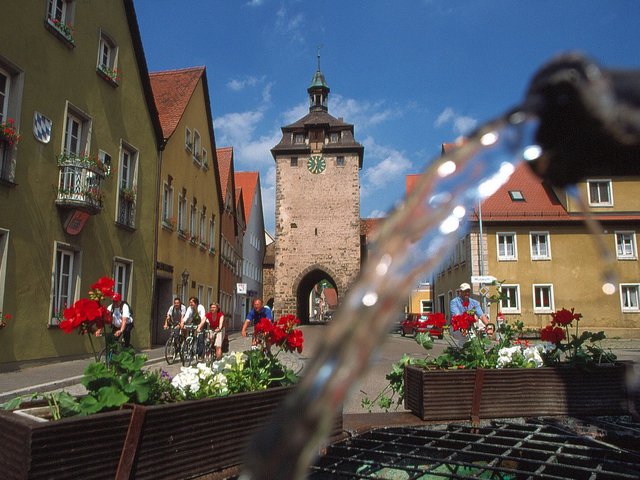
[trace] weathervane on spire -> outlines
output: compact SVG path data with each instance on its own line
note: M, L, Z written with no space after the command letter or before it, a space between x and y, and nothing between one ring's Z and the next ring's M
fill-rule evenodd
M320 71L320 50L323 46L323 44L319 44L317 47L317 70Z

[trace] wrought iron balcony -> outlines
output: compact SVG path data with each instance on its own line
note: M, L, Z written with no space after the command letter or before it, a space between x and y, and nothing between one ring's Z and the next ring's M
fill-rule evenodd
M104 196L101 186L102 181L108 173L107 169L102 163L93 161L87 157L65 154L58 157L58 164L60 169L56 205L62 208L82 210L93 216L101 211L103 206Z

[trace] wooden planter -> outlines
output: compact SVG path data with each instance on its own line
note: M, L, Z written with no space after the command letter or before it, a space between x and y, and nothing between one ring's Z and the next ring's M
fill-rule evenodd
M3 479L107 479L122 478L151 479L183 479L240 464L251 435L266 423L272 412L293 387L280 387L258 392L245 393L224 397L146 407L140 406L84 417L73 417L54 422L41 423L8 411L0 411L0 470ZM342 431L342 417L336 421L334 434Z
M472 420L515 417L549 416L610 415L627 413L632 406L626 386L626 364L596 366L588 369L565 366L528 369L508 368L502 369L438 370L428 370L413 366L405 367L405 408L423 420Z

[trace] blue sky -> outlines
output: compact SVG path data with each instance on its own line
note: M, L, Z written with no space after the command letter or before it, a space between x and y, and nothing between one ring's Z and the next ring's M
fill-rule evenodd
M266 228L274 233L275 167L270 151L281 139L281 128L308 113L307 88L316 69L316 48L321 45L321 68L330 87L329 113L355 125L355 138L366 147L361 178L361 217L381 217L403 196L406 174L421 172L428 162L439 155L441 143L453 140L518 103L523 97L530 79L542 64L559 53L579 49L606 67L640 68L640 0L627 0L275 0L135 0L135 4L149 70L156 71L204 65L207 69L217 147L234 146L236 171L260 171Z

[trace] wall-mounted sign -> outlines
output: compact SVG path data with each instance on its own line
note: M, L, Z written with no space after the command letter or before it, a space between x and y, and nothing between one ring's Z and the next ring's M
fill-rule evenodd
M246 294L247 292L247 284L245 283L237 283L237 293L240 294Z
M52 130L52 120L40 113L41 112L34 112L33 125L33 133L36 139L41 142L46 144L50 142Z
M86 222L90 216L88 213L79 210L75 210L70 212L68 216L64 225L65 230L68 234L72 235L76 235L80 233Z

